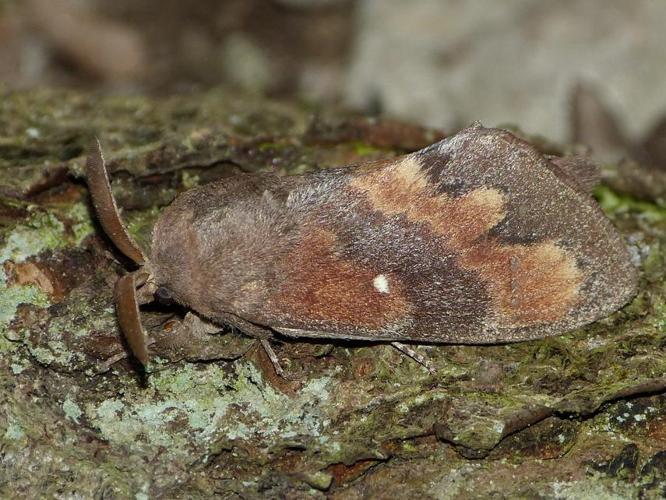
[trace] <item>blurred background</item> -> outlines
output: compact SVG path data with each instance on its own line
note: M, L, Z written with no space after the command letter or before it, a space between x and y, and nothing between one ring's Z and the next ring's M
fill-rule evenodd
M247 92L348 107L372 114L380 113L448 130L480 119L485 126L514 123L526 132L561 141L570 138L569 101L577 83L590 85L618 118L625 134L636 139L654 128L666 109L666 2L651 0L600 0L544 2L537 0L505 0L501 3L473 0L203 0L186 2L175 0L0 0L0 82L4 87L21 89L47 85L159 94L194 91L220 85L231 86Z

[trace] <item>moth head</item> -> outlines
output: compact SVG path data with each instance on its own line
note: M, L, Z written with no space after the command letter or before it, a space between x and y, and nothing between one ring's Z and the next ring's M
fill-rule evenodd
M118 249L138 266L138 269L119 278L115 286L114 295L120 328L134 356L145 366L148 361L147 336L140 320L139 304L150 302L157 288L154 282L150 263L141 249L128 232L122 221L117 205L113 196L100 143L96 140L89 153L86 164L87 183L99 222L107 235Z

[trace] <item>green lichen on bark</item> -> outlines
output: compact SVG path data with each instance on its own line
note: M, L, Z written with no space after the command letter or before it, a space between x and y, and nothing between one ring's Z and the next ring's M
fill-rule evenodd
M338 496L384 494L446 498L486 497L501 492L510 496L658 496L666 481L660 451L666 447L664 376L666 372L666 208L602 188L596 194L607 213L626 238L642 274L639 296L620 312L585 328L558 337L510 345L419 347L437 369L433 376L387 345L313 344L286 341L275 347L288 373L287 381L275 378L263 357L235 332L224 331L206 340L210 351L201 359L193 346L167 346L170 332L181 323L177 312L149 307L143 317L158 359L150 376L144 380L126 358L115 320L111 288L124 263L101 235L91 216L81 175L85 148L95 134L105 143L114 190L133 235L147 245L153 220L176 193L199 183L240 171L271 169L290 173L392 155L427 144L437 134L414 128L407 142L390 127L342 115L324 122L297 105L244 99L221 91L162 100L40 91L28 93L3 93L0 117L0 340L0 443L3 449L0 488L3 494L133 497L229 495L262 496Z

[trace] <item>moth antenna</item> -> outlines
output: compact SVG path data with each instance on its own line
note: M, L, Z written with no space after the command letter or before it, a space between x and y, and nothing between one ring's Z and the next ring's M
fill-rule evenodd
M96 139L90 150L86 163L87 183L98 218L105 232L120 251L138 265L143 265L147 260L140 248L131 237L122 221L117 205L113 196L100 142Z
M149 357L147 347L147 335L141 323L140 318L139 305L137 299L136 289L138 285L137 280L137 273L130 273L119 278L116 284L114 293L119 324L121 329L134 356L146 367Z

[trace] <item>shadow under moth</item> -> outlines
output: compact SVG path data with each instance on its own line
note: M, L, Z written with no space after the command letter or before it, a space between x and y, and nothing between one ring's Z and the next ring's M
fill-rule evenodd
M526 340L561 334L610 314L628 302L636 293L637 273L622 239L589 193L596 180L593 166L577 157L548 157L507 131L475 125L412 154L358 166L328 169L302 175L281 176L271 173L243 174L184 191L161 214L155 226L149 257L131 238L120 219L99 144L92 149L86 165L89 188L101 225L115 245L140 268L119 278L115 291L119 325L135 357L145 365L149 358L146 333L140 321L139 306L158 297L171 299L195 312L201 321L234 327L261 341L279 370L268 340L275 334L296 338L352 339L393 342L408 353L410 349L398 342L483 344Z

